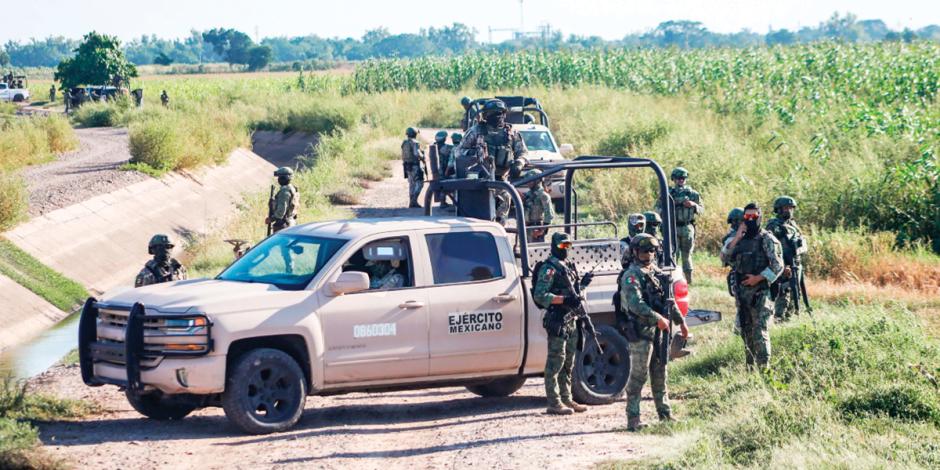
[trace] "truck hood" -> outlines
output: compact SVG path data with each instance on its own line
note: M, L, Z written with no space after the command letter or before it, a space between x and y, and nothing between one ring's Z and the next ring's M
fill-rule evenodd
M265 309L277 308L279 304L287 305L296 303L299 298L307 297L312 293L308 291L284 291L271 284L238 282L209 279L195 279L158 284L137 288L119 288L108 292L99 300L99 304L128 308L139 302L143 304L147 309L165 313L199 312L213 314L225 313L229 311L244 311L256 305L263 305Z

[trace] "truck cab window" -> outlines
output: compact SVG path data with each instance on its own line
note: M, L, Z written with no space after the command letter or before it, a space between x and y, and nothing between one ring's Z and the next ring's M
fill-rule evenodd
M432 266L434 285L481 281L503 277L501 263L495 239L491 234L483 232L452 232L450 233L432 234L426 235Z
M407 247L407 238L392 238L372 242L355 252L343 265L343 271L357 271L367 273L370 279L370 290L384 290L414 287L412 267L409 251Z

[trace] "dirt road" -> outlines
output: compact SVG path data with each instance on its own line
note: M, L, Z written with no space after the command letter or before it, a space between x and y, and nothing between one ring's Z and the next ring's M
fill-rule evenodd
M41 438L46 450L77 468L339 468L343 469L448 468L588 468L607 460L626 459L661 453L678 445L674 438L626 433L624 402L592 408L587 413L564 417L546 415L543 382L540 378L529 379L520 391L508 398L480 398L461 387L374 394L360 393L328 397L309 397L302 420L292 431L268 436L245 436L227 421L220 408L203 409L179 422L152 422L135 413L115 386L92 388L83 386L77 366L55 368L32 380L32 387L64 397L84 399L99 405L104 412L81 421L40 424ZM373 184L363 197L363 205L352 208L359 217L394 216L422 213L417 209L402 209L407 204L406 185L400 166L392 163L393 177ZM648 392L642 407L648 421L656 420Z
M126 171L118 169L131 158L128 145L128 132L126 128L84 128L75 131L80 143L79 149L60 155L55 161L26 168L22 174L27 183L29 192L29 212L31 217L80 202L100 194L108 193L148 178L145 174L134 171Z

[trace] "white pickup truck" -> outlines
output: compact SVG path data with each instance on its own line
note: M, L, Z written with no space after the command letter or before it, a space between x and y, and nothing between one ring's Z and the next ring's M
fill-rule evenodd
M530 293L532 265L548 256L547 243L526 243L497 223L467 217L425 217L341 220L292 227L263 240L214 279L185 280L110 293L86 302L79 325L79 354L83 380L90 386L109 384L125 387L129 403L146 417L178 420L201 406L222 406L230 421L247 433L265 433L288 429L301 418L306 396L461 385L482 396L507 396L519 389L527 378L543 374L547 345L541 310L533 303ZM629 371L627 342L616 329L612 301L621 264L619 238L577 239L577 230L570 230L575 237L569 257L582 273L594 270L595 279L586 290L586 309L597 326L601 352L589 342L578 356L573 390L577 401L596 404L613 402L623 391ZM683 312L689 312L688 290L679 270L674 278L675 300ZM690 325L717 320L715 311L688 315Z
M0 101L24 102L30 100L30 93L28 88L11 88L9 84L0 82Z

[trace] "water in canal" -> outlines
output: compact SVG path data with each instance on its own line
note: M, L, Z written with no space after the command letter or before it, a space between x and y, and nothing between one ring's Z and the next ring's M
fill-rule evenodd
M28 378L43 372L57 362L72 350L77 348L78 326L81 311L77 311L39 335L26 342L15 345L0 353L0 377L5 376L10 373L16 378Z

